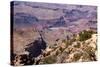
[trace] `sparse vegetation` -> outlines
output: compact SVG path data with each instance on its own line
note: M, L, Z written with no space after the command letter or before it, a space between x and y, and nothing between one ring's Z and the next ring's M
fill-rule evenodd
M74 61L78 61L82 55L81 53L76 53L75 55L74 53L73 60Z
M54 55L46 57L43 61L43 64L49 64L56 63L56 56Z
M72 44L73 41L71 40L63 40L62 42L66 44L66 48L67 47Z
M79 33L79 41L84 41L92 37L90 36L94 33L96 32L91 31L87 31L85 30Z

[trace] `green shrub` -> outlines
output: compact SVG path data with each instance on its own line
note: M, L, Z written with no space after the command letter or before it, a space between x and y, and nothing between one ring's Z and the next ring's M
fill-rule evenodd
M43 63L45 64L49 64L56 63L56 56L54 55L50 56L49 56L44 59Z
M90 36L95 32L91 31L88 31L84 30L84 31L79 33L79 41L84 41L92 37Z
M81 53L76 53L74 56L73 61L78 61L82 55Z

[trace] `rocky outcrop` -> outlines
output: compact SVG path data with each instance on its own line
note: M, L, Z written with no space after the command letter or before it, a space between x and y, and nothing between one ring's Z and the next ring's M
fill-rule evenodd
M93 37L87 40L82 42L83 41L78 41L72 42L72 44L66 47L64 43L61 44L61 45L54 49L52 48L53 49L48 48L50 49L46 52L45 53L46 55L47 56L42 59L40 64L42 64L46 63L45 60L48 61L47 64L50 63L54 62L53 63L62 63L77 62L81 62L96 61L97 59L97 53L96 55L97 51L97 43L96 45L97 41L97 34L93 34L92 36ZM54 60L55 58L55 62L53 60L51 61L53 62L48 62L52 59L49 59L53 56L54 58L55 56Z

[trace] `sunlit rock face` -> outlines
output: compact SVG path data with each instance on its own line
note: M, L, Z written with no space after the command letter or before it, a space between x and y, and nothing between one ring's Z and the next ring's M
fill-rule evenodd
M78 41L74 42L73 43L71 47L70 46L67 48L66 48L65 52L69 50L67 49L71 50L70 54L67 55L66 58L65 62L77 62L84 61L82 62L96 60L97 59L97 55L95 54L97 50L97 43L96 45L97 40L97 36L98 35L94 34L91 36L93 37L87 40L83 43L84 42L78 42L80 41L76 42Z
M13 19L12 37L12 42L13 40L11 47L12 45L11 52L11 64L14 65L18 66L23 65L30 65L47 64L62 63L81 62L96 61L97 59L97 18L97 8L96 6L82 5L60 4L52 3L54 4L48 3L29 2L19 1L13 1L11 6L12 10L11 14L12 14Z

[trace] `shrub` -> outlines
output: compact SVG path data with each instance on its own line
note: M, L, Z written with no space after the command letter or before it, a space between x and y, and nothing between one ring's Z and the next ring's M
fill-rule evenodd
M43 64L51 64L56 62L56 58L55 55L51 55L53 56L49 56L44 59Z
M92 37L90 36L95 32L91 31L88 31L84 30L84 31L79 33L79 41L84 41Z
M76 53L74 56L73 61L78 61L82 55L81 53Z

